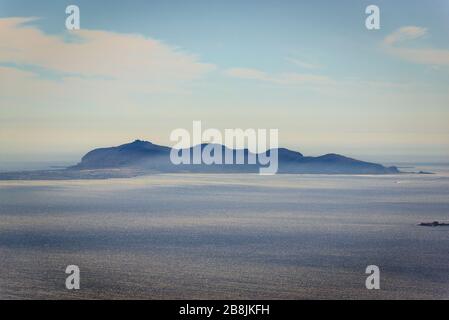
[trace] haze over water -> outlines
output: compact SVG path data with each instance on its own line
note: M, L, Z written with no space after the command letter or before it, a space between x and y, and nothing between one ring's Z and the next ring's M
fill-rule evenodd
M449 221L449 178L447 168L426 168L438 174L432 175L343 176L315 175L286 175L264 176L245 174L234 175L196 174L155 175L138 178L84 181L0 181L0 299L111 298L165 299L196 298L248 299L359 298L449 298L449 227L430 228L416 226L421 221ZM81 268L81 291L65 290L65 267L72 263ZM381 269L381 290L366 290L365 285L365 267L375 264Z

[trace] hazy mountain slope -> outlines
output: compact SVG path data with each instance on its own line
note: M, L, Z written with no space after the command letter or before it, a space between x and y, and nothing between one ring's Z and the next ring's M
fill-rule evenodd
M71 170L91 169L135 168L142 170L152 170L166 172L259 172L259 164L248 164L248 158L250 153L247 149L243 150L245 164L224 165L212 164L213 165L199 164L191 164L173 165L170 160L170 148L153 144L145 141L136 140L136 141L116 147L96 149L86 154L78 165L70 168ZM306 157L298 152L283 148L279 148L278 153L279 173L288 173L363 174L379 174L400 173L396 167L385 167L379 164L372 163L361 161L336 154L329 154L317 157ZM231 151L235 160L237 150L230 150L223 146L218 146L222 151L222 160L226 151ZM183 150L190 153L190 159L192 163L194 147ZM207 144L196 147L204 150ZM259 155L253 155L258 159Z

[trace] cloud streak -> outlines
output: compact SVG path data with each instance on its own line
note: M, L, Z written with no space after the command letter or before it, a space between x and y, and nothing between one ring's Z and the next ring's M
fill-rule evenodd
M275 73L271 74L266 72L255 69L247 68L232 68L224 71L226 75L231 77L250 80L254 80L276 84L281 85L299 86L310 85L328 85L333 83L332 79L326 76L311 74L304 74L291 72L279 73Z
M425 48L411 48L400 45L408 41L418 39L425 36L429 33L426 28L414 26L407 26L399 29L389 35L384 39L383 43L388 53L401 59L413 63L436 66L449 66L449 50L445 49Z
M385 43L389 45L393 45L402 41L416 39L425 36L427 33L427 29L425 28L414 26L406 26L400 28L391 34L387 36L384 40Z
M323 67L321 65L303 61L295 58L285 58L285 60L301 68L308 69L319 69Z

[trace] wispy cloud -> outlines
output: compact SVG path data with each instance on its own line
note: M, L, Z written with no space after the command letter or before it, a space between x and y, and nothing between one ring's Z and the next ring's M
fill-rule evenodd
M399 45L407 41L421 38L428 34L427 28L425 28L414 26L407 26L399 29L386 37L383 42L386 49L389 53L404 60L415 63L436 66L449 66L449 50L445 49L425 48L411 48Z
M399 42L407 40L410 40L422 37L427 34L427 29L425 28L414 26L406 26L400 28L386 37L384 40L385 43L389 45L393 45Z
M277 73L271 74L260 70L247 68L232 68L225 71L225 74L232 77L251 80L255 80L277 84L284 85L327 85L333 83L332 79L326 76L311 74L304 74L292 72Z
M286 57L285 60L301 68L308 69L318 69L322 68L322 66L318 64L308 62L295 58Z

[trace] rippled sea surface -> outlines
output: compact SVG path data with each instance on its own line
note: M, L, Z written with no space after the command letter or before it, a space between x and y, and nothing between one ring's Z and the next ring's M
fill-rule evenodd
M292 175L263 176L246 174L235 175L197 174L155 175L130 179L82 181L0 181L0 299L136 298L141 299L346 299L449 298L449 227L417 227L420 221L449 221L449 175L441 171L434 175L356 176ZM81 289L76 291L65 290L66 265L78 265L81 271ZM366 290L365 285L367 265L378 265L381 271L381 290Z

